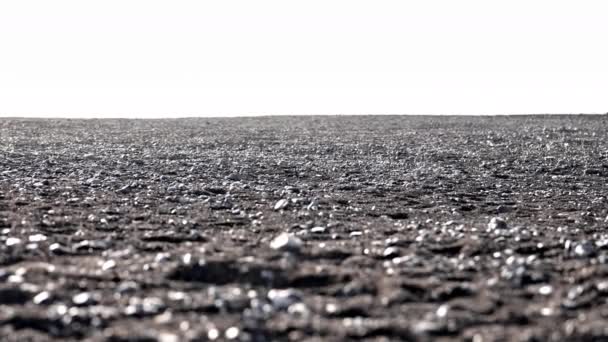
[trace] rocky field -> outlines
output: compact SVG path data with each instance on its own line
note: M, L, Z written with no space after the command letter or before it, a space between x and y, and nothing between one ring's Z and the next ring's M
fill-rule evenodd
M166 342L220 340L251 341L553 341L608 340L608 151L608 116L442 117L407 116L312 117L152 120L58 120L0 119L0 340L5 341L69 340Z

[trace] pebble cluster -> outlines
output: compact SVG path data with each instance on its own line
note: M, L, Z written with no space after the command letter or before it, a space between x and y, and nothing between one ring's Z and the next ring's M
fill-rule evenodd
M0 340L7 341L89 340L94 341L297 341L392 340L549 341L608 339L608 204L608 118L600 116L492 117L312 117L223 119L137 120L52 120L0 119Z

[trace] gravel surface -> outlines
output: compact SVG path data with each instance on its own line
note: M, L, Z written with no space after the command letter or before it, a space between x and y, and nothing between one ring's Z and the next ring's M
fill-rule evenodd
M313 117L225 119L133 120L58 120L0 119L0 340L5 341L87 340L96 341L153 341L166 342L210 340L264 341L392 341L405 340L530 341L607 340L608 290L607 178L608 174L608 116L444 117L403 116Z

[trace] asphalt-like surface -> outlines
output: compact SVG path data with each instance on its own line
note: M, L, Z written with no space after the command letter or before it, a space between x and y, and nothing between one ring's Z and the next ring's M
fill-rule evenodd
M139 120L54 120L0 119L0 341L90 340L95 341L158 341L162 342L210 340L276 341L412 340L525 341L608 340L608 205L608 137L608 116L445 117L367 116L359 117L294 117L223 119Z

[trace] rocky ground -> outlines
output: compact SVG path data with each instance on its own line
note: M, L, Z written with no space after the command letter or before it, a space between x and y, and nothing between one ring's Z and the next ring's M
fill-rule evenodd
M87 340L96 341L182 341L229 340L252 341L393 341L406 340L529 341L608 340L608 290L608 189L608 116L445 117L365 116L361 117L286 117L230 119L132 120L54 120L0 119L0 340L5 341Z

